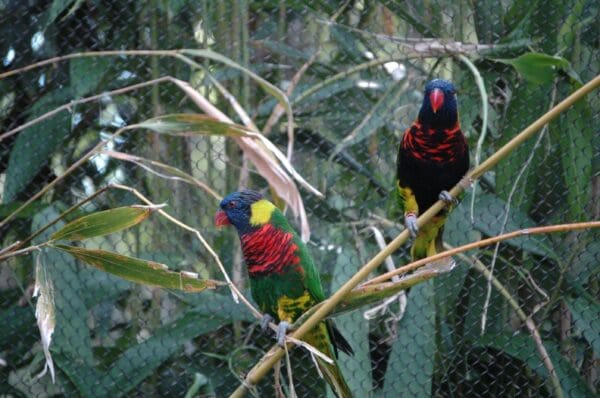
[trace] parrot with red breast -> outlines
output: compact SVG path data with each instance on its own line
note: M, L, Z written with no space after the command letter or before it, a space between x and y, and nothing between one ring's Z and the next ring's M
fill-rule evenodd
M280 345L284 345L287 328L307 310L325 299L324 293L318 272L307 248L280 210L258 192L250 189L231 193L221 201L220 207L215 216L215 222L217 226L233 225L236 229L240 239L243 256L248 272L252 297L264 314L261 324L264 330L271 320L278 322L277 340ZM303 340L334 360L332 365L316 355L315 359L320 371L338 397L353 397L335 359L338 349L349 355L353 353L352 348L336 328L331 320L321 322L304 336Z
M457 201L447 192L462 180L469 168L469 153L466 139L461 130L458 115L458 107L455 86L447 80L435 79L426 83L423 101L416 121L405 131L399 146L397 158L397 191L404 214L405 224L415 239L411 249L411 257L415 260L431 256L443 250L442 241L443 227L448 215L448 208L443 209L428 223L419 230L416 223L417 217L429 208L439 199L450 205Z

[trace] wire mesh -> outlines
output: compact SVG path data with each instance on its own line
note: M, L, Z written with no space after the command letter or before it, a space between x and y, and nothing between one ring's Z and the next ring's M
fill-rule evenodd
M178 167L223 196L242 187L258 188L272 198L267 182L233 139L220 136L166 136L138 128L107 142L118 129L159 115L200 112L192 100L169 79L120 93L114 90L168 76L188 82L236 123L245 123L216 86L223 85L271 141L285 153L290 140L286 115L273 122L270 117L278 101L249 75L250 70L288 93L294 116L293 167L325 196L324 200L300 188L312 232L308 245L327 293L333 293L382 248L377 236L389 242L405 227L394 194L397 146L404 131L416 119L426 81L441 76L457 86L461 127L469 143L472 165L481 162L578 87L598 75L600 65L598 3L590 0L442 2L232 1L7 1L0 2L0 204L2 249L26 238L71 206L111 183L135 188L174 217L198 229L217 252L235 283L245 292L250 287L235 231L216 231L212 221L219 202L207 191L105 154L97 154L7 222L9 215L104 139L105 148ZM600 247L598 231L585 230L523 237L456 256L456 268L388 300L334 317L335 323L354 349L354 356L339 354L338 363L355 397L435 396L439 397L594 396L600 388ZM51 249L46 248L0 261L0 392L9 396L228 396L274 342L272 334L262 332L248 309L234 302L226 289L189 293L128 282ZM529 227L600 219L600 98L595 90L521 146L468 190L445 224L444 241L453 247L503 233ZM80 247L104 250L166 264L172 269L194 272L204 278L223 279L213 258L194 234L156 214L131 229L78 242ZM55 306L55 327L50 348L57 380L39 375L46 362L35 316L36 263L51 282ZM331 396L306 351L296 347L291 353L293 384L298 397ZM242 69L198 56L194 67L175 57L158 53L62 58L66 54L116 50L167 50L210 49L241 65ZM92 212L141 202L129 192L111 188L70 215L67 221ZM256 396L276 396L272 372L250 391ZM392 255L390 267L410 263L408 244ZM285 395L292 397L285 365L280 380ZM24 67L55 56L52 63L28 70ZM42 243L64 220L32 241ZM550 361L561 386L552 384ZM44 115L65 104L63 112ZM40 121L25 128L19 127L40 117ZM299 227L290 210L285 214ZM528 322L538 331L537 341Z

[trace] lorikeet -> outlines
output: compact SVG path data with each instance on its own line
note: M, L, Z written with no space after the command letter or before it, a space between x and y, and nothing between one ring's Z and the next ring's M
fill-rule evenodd
M215 225L220 226L232 224L236 229L240 238L243 255L248 271L252 296L264 315L262 324L264 328L271 319L279 322L277 337L279 344L283 345L287 327L309 308L325 298L318 272L306 247L280 210L256 191L246 190L232 193L223 199L215 216ZM319 324L304 337L305 341L333 359L332 347L337 357L337 348L351 356L353 350L329 319ZM351 397L352 395L336 363L330 365L316 356L316 361L320 370L338 397Z
M397 159L397 187L407 227L415 238L411 251L413 260L424 258L440 251L442 244L443 225L447 217L447 209L443 210L429 223L420 230L415 223L418 215L428 209L439 199L451 204L455 201L447 191L459 182L469 169L469 156L467 143L461 130L458 118L456 91L452 83L438 78L427 83L422 104L416 121L405 131L399 147Z

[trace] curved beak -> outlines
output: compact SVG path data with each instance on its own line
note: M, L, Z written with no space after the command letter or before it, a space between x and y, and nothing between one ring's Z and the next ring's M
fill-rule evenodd
M228 218L226 213L222 210L218 210L215 215L215 220L214 218L215 226L220 227L224 226L229 225L231 224Z
M434 115L441 108L444 102L444 94L441 89L436 88L431 92L429 97L432 108Z

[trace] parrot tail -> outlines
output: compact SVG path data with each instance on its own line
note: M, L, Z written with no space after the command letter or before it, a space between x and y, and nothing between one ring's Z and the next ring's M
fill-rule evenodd
M323 359L316 357L316 360L320 371L338 398L352 398L353 395L343 376L340 371L339 367L334 358L334 364L330 364L324 361Z
M333 363L329 363L314 354L313 356L320 372L332 389L335 394L338 398L352 398L353 395L344 378L337 363L332 347L330 336L328 331L328 327L325 322L322 322L305 336L305 341L333 360ZM352 349L348 346L350 351Z
M413 261L432 256L443 251L443 238L444 224L448 215L445 214L434 217L431 222L427 224L420 229L411 249L411 256ZM447 257L428 264L419 270L425 270L434 269L440 272L450 272L456 265L456 261L451 257Z

